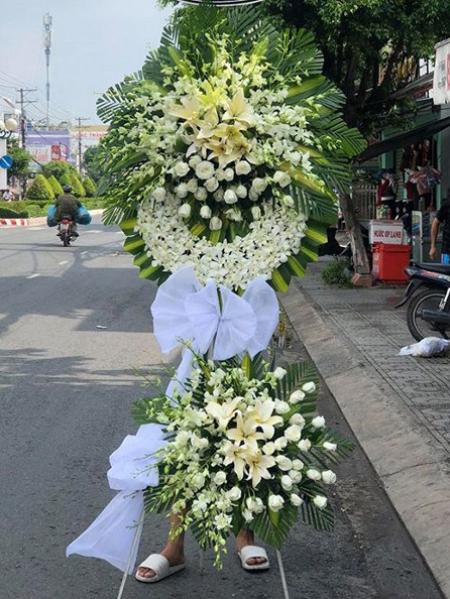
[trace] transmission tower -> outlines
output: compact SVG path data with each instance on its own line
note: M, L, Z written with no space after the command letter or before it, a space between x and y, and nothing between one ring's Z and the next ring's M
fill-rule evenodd
M46 59L46 121L47 127L49 127L50 121L50 57L51 53L52 33L52 16L48 13L46 13L43 18L43 32L44 48Z

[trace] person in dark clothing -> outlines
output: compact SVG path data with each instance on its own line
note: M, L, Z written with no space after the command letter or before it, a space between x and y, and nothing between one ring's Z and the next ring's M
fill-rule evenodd
M72 233L76 238L78 236L76 220L81 203L75 196L71 194L72 188L67 185L63 187L64 194L58 196L55 202L56 210L55 217L58 223L65 217L69 217L73 220Z
M441 259L442 264L450 265L450 201L444 201L436 214L432 224L431 237L431 246L429 254L431 259L435 259L437 254L436 243L440 225L443 225Z

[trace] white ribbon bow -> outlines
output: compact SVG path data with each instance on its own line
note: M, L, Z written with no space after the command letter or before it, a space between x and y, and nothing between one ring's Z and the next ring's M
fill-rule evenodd
M196 278L192 267L184 267L170 276L160 287L151 309L154 320L154 332L163 352L172 351L181 341L190 341L195 352L205 354L211 346L213 360L225 360L246 351L252 356L267 347L278 323L279 309L275 292L262 278L254 279L241 297L221 285L218 289L214 281L209 281L203 289ZM119 447L110 457L111 468L108 472L109 488L120 491L83 534L67 547L66 556L76 554L104 559L121 570L131 574L134 569L141 531L141 525L144 506L143 493L146 487L158 485L155 452L165 445L162 427L156 424L148 424L140 427L136 435L128 435ZM175 379L169 383L166 393L171 398L175 388L182 388L192 369L193 352L186 348Z

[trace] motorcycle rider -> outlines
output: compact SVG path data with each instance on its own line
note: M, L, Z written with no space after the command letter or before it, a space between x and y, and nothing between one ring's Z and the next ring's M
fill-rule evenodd
M431 231L431 246L429 254L431 259L435 259L437 254L436 243L440 225L443 225L441 258L441 264L450 265L450 201L444 200L433 221Z
M56 210L55 217L58 224L65 217L70 217L73 222L71 228L71 232L74 237L78 237L76 221L79 209L82 206L80 201L71 193L72 189L70 185L65 185L63 188L64 194L59 195L55 202Z

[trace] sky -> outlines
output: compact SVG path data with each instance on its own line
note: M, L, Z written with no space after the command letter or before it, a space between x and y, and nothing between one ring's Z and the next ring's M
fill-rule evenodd
M43 46L42 20L45 13L49 12L53 18L52 52L51 59L51 100L50 113L53 121L73 119L79 116L90 119L84 124L100 122L96 116L95 104L98 96L111 85L122 80L124 76L141 68L148 50L157 47L163 26L167 23L170 11L159 7L156 0L0 0L0 96L16 97L15 87L37 88L36 92L27 94L28 99L39 101L26 108L29 117L39 119L45 117L45 58Z

